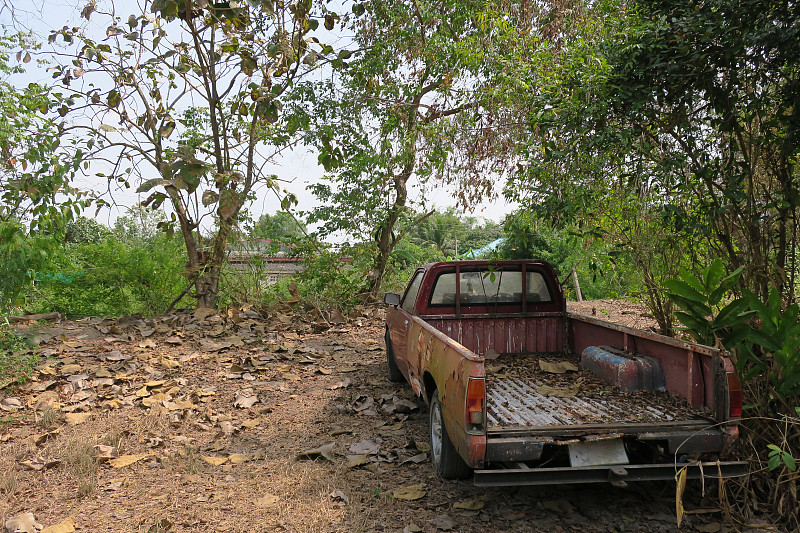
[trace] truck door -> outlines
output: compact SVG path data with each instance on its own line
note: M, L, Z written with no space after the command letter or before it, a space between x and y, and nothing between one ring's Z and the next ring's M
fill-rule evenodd
M407 378L409 365L407 349L408 345L408 340L411 318L424 274L424 270L419 270L414 275L398 308L396 313L391 313L389 317L390 322L389 327L390 334L393 350L398 367Z

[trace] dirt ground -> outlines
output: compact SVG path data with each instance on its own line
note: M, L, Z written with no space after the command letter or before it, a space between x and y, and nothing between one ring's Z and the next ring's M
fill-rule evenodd
M18 326L40 342L41 365L36 380L23 388L3 390L0 435L1 522L30 511L46 532L285 532L588 531L677 531L673 483L644 484L622 489L606 486L480 489L467 482L442 481L433 473L428 456L427 409L407 388L386 380L381 308L363 310L355 317L280 314L266 319L251 311L231 311L221 317L208 309L156 319L130 317L114 320L88 319L72 322ZM696 486L684 504L697 512L687 516L682 531L727 531L719 513L705 509ZM580 312L640 325L648 320L639 306L584 301Z

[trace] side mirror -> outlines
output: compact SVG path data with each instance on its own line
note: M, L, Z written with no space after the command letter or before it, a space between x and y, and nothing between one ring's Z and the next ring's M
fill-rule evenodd
M391 293L386 293L384 297L384 303L389 304L387 305L398 306L400 303L400 296L399 294Z

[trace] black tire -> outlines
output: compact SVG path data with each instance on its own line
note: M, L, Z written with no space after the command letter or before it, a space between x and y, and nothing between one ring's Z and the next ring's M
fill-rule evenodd
M388 327L385 333L385 337L387 360L387 375L390 382L404 382L405 378L396 363L392 347Z
M458 453L448 435L444 422L441 403L439 399L438 390L434 390L430 405L429 432L431 451L431 461L436 472L444 479L463 479L472 474L472 470L464 461Z

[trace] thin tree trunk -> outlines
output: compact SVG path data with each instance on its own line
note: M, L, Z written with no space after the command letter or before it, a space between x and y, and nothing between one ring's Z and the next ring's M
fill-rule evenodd
M582 302L583 298L575 266L573 266L571 270L572 279L573 281L576 292L576 297L578 302Z

